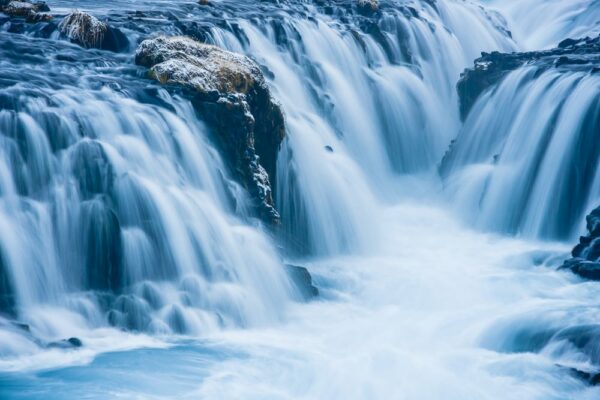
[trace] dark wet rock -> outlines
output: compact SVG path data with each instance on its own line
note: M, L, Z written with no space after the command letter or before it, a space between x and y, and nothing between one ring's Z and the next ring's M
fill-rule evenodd
M478 97L489 88L494 87L509 73L523 66L535 66L541 70L552 69L571 71L576 70L588 71L594 73L600 72L600 36L595 38L573 39L568 39L560 43L557 48L548 50L517 53L502 53L498 52L482 53L481 57L475 60L473 68L465 70L461 75L457 88L460 98L460 105L461 117L465 119Z
M122 51L128 47L128 42L126 37L119 29L113 28L106 23L91 15L80 11L74 11L63 19L58 27L60 33L66 36L70 41L79 45L85 48L96 48L104 50L117 51Z
M25 18L26 22L32 23L39 22L46 22L52 20L53 16L47 13L51 10L44 1L5 1L0 1L0 11L13 18Z
M32 23L43 22L48 22L53 20L54 18L51 14L47 13L30 13L26 18L26 22Z
M572 249L572 258L566 260L560 268L569 270L585 279L596 280L600 280L600 206L591 212L586 218L586 226L588 235L580 237L579 243Z
M83 346L83 345L82 341L78 338L74 337L72 337L68 339L65 339L55 342L48 343L47 347L50 348L71 349L79 348Z
M235 174L253 197L258 214L273 225L279 223L279 215L274 206L272 196L278 149L285 135L285 125L283 113L279 104L273 99L259 66L246 56L229 52L214 46L201 43L187 37L162 37L143 41L136 52L136 64L150 68L150 76L161 83L184 87L191 95L194 106L203 119L212 129Z
M585 371L575 368L569 367L568 370L570 374L579 379L593 386L600 384L600 372L593 372Z
M304 300L309 300L318 296L319 294L318 288L313 285L312 277L307 269L304 267L286 264L285 266L286 272L295 286L299 293L300 293Z
M23 332L27 333L31 333L31 330L29 325L28 324L17 321L11 321L11 323L14 327Z

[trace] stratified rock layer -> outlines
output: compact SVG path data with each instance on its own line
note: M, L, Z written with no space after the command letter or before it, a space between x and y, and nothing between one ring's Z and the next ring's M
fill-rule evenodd
M257 211L262 218L274 224L279 223L279 216L273 205L272 192L272 183L275 175L277 154L279 146L285 135L284 117L280 107L272 97L260 68L255 62L245 56L229 52L215 46L204 44L187 37L163 37L142 41L136 53L136 63L150 68L150 76L163 84L175 84L189 90L192 94L193 104L204 120L216 133L221 146L232 168L242 183L254 198Z

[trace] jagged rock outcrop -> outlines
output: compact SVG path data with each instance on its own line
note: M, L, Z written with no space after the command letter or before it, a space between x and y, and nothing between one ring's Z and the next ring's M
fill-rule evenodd
M128 47L128 41L124 34L119 30L108 25L108 24L89 14L76 10L64 18L58 26L60 33L66 36L70 41L79 45L85 48L95 48L113 51L121 51Z
M572 252L572 258L566 260L560 268L567 269L584 278L592 280L600 280L600 206L591 212L586 218L586 227L588 231L588 235L580 237L579 244L575 246Z
M0 1L0 11L11 17L20 18L25 18L27 22L32 22L49 21L54 17L46 12L50 11L50 9L46 3L42 1L37 1L33 2L27 1Z
M187 37L161 37L142 41L136 53L136 64L150 68L150 76L163 84L176 84L191 93L194 106L204 120L215 132L219 142L232 168L242 183L254 198L257 211L262 218L274 224L279 223L279 216L274 207L272 195L278 148L285 135L285 125L282 110L272 97L263 75L258 65L246 56L229 52L215 46L201 43Z
M457 89L460 97L460 104L461 118L465 118L479 96L487 89L497 84L509 73L525 65L533 65L543 70L553 68L567 70L585 70L594 73L600 72L600 36L595 38L573 39L567 39L560 43L557 48L548 50L517 53L501 53L497 52L483 53L481 57L475 60L473 68L464 71L457 85Z

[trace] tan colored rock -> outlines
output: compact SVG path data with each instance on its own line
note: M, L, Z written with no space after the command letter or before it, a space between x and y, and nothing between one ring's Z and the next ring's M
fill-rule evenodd
M163 36L157 38L143 41L136 52L136 63L150 68L150 75L162 83L176 83L195 88L197 91L206 93L216 91L223 93L247 93L258 84L265 84L259 66L247 57L227 51L215 46L198 42L188 37L181 36L167 37Z

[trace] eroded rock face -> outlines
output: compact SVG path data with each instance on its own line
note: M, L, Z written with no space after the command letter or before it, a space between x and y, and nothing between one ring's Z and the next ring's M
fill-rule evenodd
M74 11L63 19L59 25L58 30L72 42L86 48L95 48L113 51L120 51L126 48L128 44L125 35L119 30L111 27L106 23L91 15L80 11Z
M233 170L254 199L257 212L263 219L275 224L279 223L279 215L273 206L272 191L272 183L275 177L277 153L281 142L285 135L285 125L282 110L272 97L260 68L255 62L245 56L229 52L215 46L201 43L187 37L163 37L142 41L136 53L136 63L150 68L150 76L164 84L176 84L188 90L192 95L192 102L205 121L215 132Z
M568 70L583 70L597 73L600 69L600 36L595 38L573 39L567 39L560 43L557 48L548 50L506 54L497 52L483 53L481 57L475 60L473 68L465 70L457 84L457 88L460 98L460 105L461 117L464 119L479 96L487 89L497 84L510 72L524 65L534 65L543 70L552 68Z
M572 251L572 257L564 262L560 269L567 269L584 278L594 280L600 280L600 206L591 212L586 218L586 226L589 234L581 237L578 245L576 245Z

